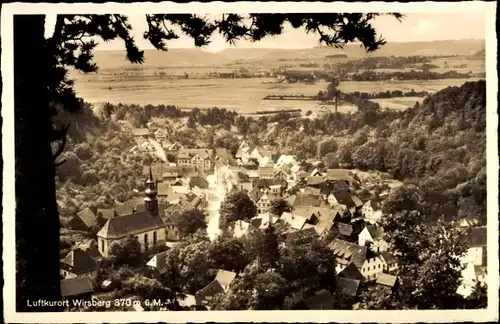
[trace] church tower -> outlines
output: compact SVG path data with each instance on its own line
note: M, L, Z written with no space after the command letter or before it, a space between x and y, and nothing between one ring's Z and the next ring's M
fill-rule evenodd
M153 215L158 215L158 206L157 191L157 187L156 183L153 179L151 165L149 168L149 177L146 181L145 199L145 206L148 211Z

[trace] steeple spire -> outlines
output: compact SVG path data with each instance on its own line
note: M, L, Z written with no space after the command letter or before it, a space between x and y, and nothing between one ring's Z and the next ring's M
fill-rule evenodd
M146 179L145 201L145 205L147 210L151 212L152 215L157 215L158 213L158 205L157 194L156 181L154 181L152 174L152 169L150 164L149 169L149 176L147 180Z

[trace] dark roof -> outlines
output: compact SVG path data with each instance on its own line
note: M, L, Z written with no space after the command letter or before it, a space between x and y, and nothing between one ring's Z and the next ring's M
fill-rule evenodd
M127 215L110 218L99 232L98 236L109 238L121 238L128 235L164 227L163 219L157 215L153 215L148 211L142 211Z
M66 257L62 260L61 268L77 275L88 273L97 269L98 265L96 260L90 256L89 252L83 250L79 248L70 251Z
M398 279L397 276L392 275L384 273L379 273L377 277L376 283L382 285L390 287L394 287L395 286Z
M207 180L204 178L200 176L194 176L196 177L191 177L190 182L190 186L193 187L198 187L201 189L207 189L209 185Z
M333 309L334 303L334 299L330 292L324 289L320 290L315 295L304 300L305 306L306 304L307 309L312 310L326 310Z
M349 263L346 267L339 272L337 276L352 279L354 279L362 281L364 280L364 277L357 267L352 263Z
M97 216L101 216L101 217L106 219L113 218L115 215L115 209L113 208L109 208L105 209L97 209Z
M214 296L219 293L223 293L225 291L224 290L220 283L216 280L214 280L202 289L196 293L195 297L197 306L198 305L203 305L203 302L207 300L212 298Z
M93 292L93 288L92 279L89 277L75 277L77 278L72 278L61 280L60 286L61 292L62 297L78 296L79 295Z
M472 229L469 236L469 246L472 247L486 246L487 244L487 230L485 226L481 227L477 227L473 228Z
M368 251L367 247L358 245L358 244L353 243L342 240L336 239L331 242L328 246L333 252L335 256L342 259L351 261L354 265L358 268L362 267L366 259L367 251Z
M184 149L180 150L178 155L177 158L180 159L190 159L194 157L195 155L199 155L202 159L206 160L207 159L211 159L213 156L213 152L210 150L202 148L198 148L200 149Z
M344 169L328 169L326 173L327 179L330 180L336 180L353 181L354 179L350 170Z
M127 215L133 213L134 211L135 206L131 206L126 204L121 204L123 205L119 205L115 206L115 211L117 216Z
M165 270L166 264L166 259L168 251L163 251L153 256L150 260L150 261L154 258L156 258L156 263L154 267L161 273L163 273L166 269Z
M388 264L392 264L396 262L395 258L389 252L385 251L381 253L381 254L387 265Z
M339 231L339 235L340 234L344 236L351 236L353 233L353 229L352 225L348 224L340 223L341 222L337 223L337 227Z
M310 176L308 177L307 178L307 185L318 185L324 183L325 179L323 176Z
M359 287L360 281L360 280L337 276L335 279L337 291L347 296L354 297L357 295Z
M276 179L263 179L259 178L254 180L253 185L260 188L271 187L269 186L280 184L280 182L275 180Z
M96 259L100 259L102 256L100 252L99 251L97 241L93 239L85 241L84 241L78 244L76 247L86 252L92 258Z
M97 224L97 217L88 207L77 213L77 215L88 228L89 226L89 228Z
M367 225L366 228L372 238L373 239L374 239L378 238L382 236L382 233L380 229L374 225Z
M319 207L321 206L321 201L322 201L321 197L317 195L305 194L298 194L295 199L293 203L292 207L304 206Z
M339 191L335 192L335 190L332 194L338 202L339 203L348 206L349 208L357 206L350 194L346 191Z
M261 191L256 187L255 187L248 193L249 196L255 203L265 194Z

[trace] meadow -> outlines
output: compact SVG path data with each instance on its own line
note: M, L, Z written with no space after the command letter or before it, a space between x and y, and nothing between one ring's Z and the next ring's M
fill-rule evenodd
M148 78L131 80L103 78L98 75L86 75L77 77L75 86L77 93L88 102L93 103L105 102L144 105L149 104L156 105L160 104L173 105L183 108L206 108L217 107L235 110L241 113L250 113L259 110L300 109L304 110L319 111L326 109L320 102L310 101L289 101L261 100L268 94L287 95L315 95L320 90L326 90L327 82L319 82L313 85L309 85L301 83L285 84L271 84L274 79L266 78L236 79L172 79L174 80ZM345 92L378 92L390 90L400 90L406 92L412 90L434 92L450 86L459 86L472 79L448 79L444 80L412 81L341 82L340 89ZM405 109L423 98L392 98L380 100L381 106L394 109ZM339 111L344 112L351 111L355 108L349 106L340 106Z

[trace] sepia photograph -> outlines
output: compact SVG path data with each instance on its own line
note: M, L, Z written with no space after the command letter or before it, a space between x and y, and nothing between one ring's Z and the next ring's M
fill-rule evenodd
M468 320L498 320L498 171L495 3L476 2L468 3L259 4L248 3L59 5L7 4L2 7L3 143L4 168L3 197L4 294L6 319L20 323L164 321L176 322L315 321L369 321L402 322ZM457 311L443 317L425 311Z

